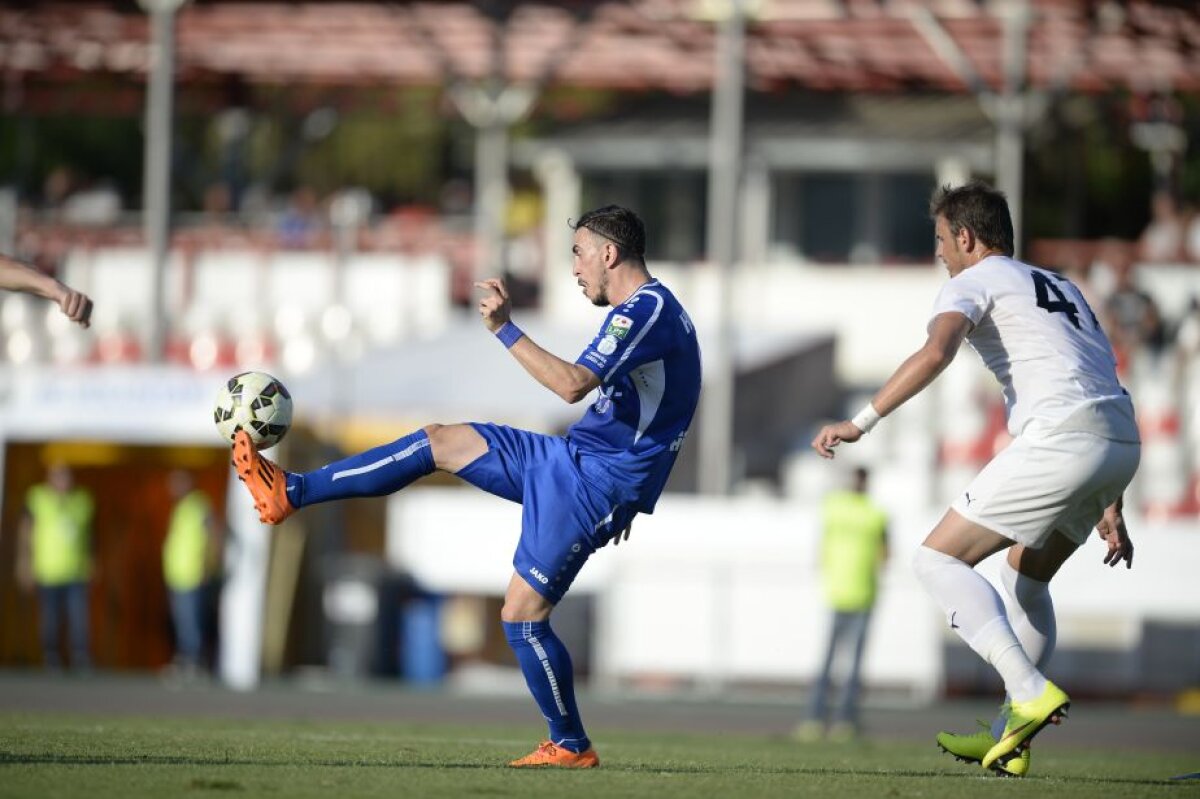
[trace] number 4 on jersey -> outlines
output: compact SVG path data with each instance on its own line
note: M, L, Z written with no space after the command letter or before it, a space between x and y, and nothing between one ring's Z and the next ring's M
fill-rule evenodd
M1035 270L1031 272L1035 287L1036 305L1050 313L1064 313L1075 329L1081 329L1078 317L1078 309L1076 305L1069 301L1067 297L1057 285L1044 273ZM1088 305L1084 301L1084 307L1088 312L1096 328L1100 329L1098 321ZM1053 279L1070 284L1065 278L1054 275Z

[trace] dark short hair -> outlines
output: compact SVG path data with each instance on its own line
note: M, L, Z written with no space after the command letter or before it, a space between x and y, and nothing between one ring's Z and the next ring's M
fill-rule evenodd
M643 260L645 252L645 229L642 221L633 211L613 204L586 212L575 222L568 221L569 226L575 230L584 228L611 241L618 246L624 255Z
M929 211L931 218L935 220L940 216L945 218L953 235L957 235L964 228L971 230L974 235L989 248L998 250L1005 255L1012 256L1015 252L1013 223L1005 195L1000 191L981 181L971 181L965 185L956 187L944 186L936 190L931 198Z

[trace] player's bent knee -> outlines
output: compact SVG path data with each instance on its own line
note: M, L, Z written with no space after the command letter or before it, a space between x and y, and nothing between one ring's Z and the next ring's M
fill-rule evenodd
M488 451L487 441L472 427L466 424L443 425L434 423L422 428L429 439L432 455L437 469L454 473Z
M518 576L514 575L505 596L505 600L501 610L501 620L510 623L526 621L543 621L549 618L554 606L550 601L538 593Z
M941 552L926 545L918 547L912 558L911 564L915 576L920 580L924 581L940 568L947 565L966 564L959 559Z
M549 618L553 606L548 604L542 605L537 605L530 603L513 603L506 601L501 610L500 617L503 622L512 623L528 621L543 621Z

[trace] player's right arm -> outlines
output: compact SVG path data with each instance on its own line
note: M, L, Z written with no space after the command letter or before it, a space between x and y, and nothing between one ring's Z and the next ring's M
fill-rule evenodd
M972 323L968 317L956 311L948 311L937 315L930 323L928 337L924 345L904 361L872 399L871 406L878 418L886 416L928 386L954 359L962 342L971 329ZM850 419L835 423L824 426L812 442L812 447L823 457L832 459L834 447L843 442L850 443L859 440L866 430Z
M36 295L56 303L67 317L85 328L89 326L93 302L84 294L74 290L59 281L9 257L0 255L0 289L13 290Z
M600 385L600 379L587 368L564 360L543 349L522 332L519 338L509 346L509 351L526 370L540 383L568 402L573 404L581 400ZM506 288L501 280L492 278L475 283L475 287L485 290L487 294L480 300L479 311L486 327L493 333L500 331L510 320L511 305Z

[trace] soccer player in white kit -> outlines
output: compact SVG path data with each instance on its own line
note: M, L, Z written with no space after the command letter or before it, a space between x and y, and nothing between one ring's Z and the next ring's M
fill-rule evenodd
M836 445L857 441L880 420L926 387L952 361L965 338L1002 385L1012 443L985 466L929 534L913 559L915 572L961 638L1001 674L1009 699L993 729L972 736L940 734L937 743L956 756L1002 773L1023 777L1029 766L1029 742L1046 724L1061 721L1070 702L1067 694L1041 674L1055 643L1055 620L1047 583L1095 527L1109 548L1104 563L1132 565L1133 550L1121 514L1121 500L1140 460L1140 442L1131 400L1117 380L1112 348L1079 290L1059 275L1015 260L1010 212L1003 194L980 182L936 192L929 208L936 225L937 255L951 275L936 299L925 345L897 369L868 405L852 419L824 426L811 444L821 456L832 459ZM1007 614L1002 596L973 567L987 557L1008 548L1001 581L1010 601Z

